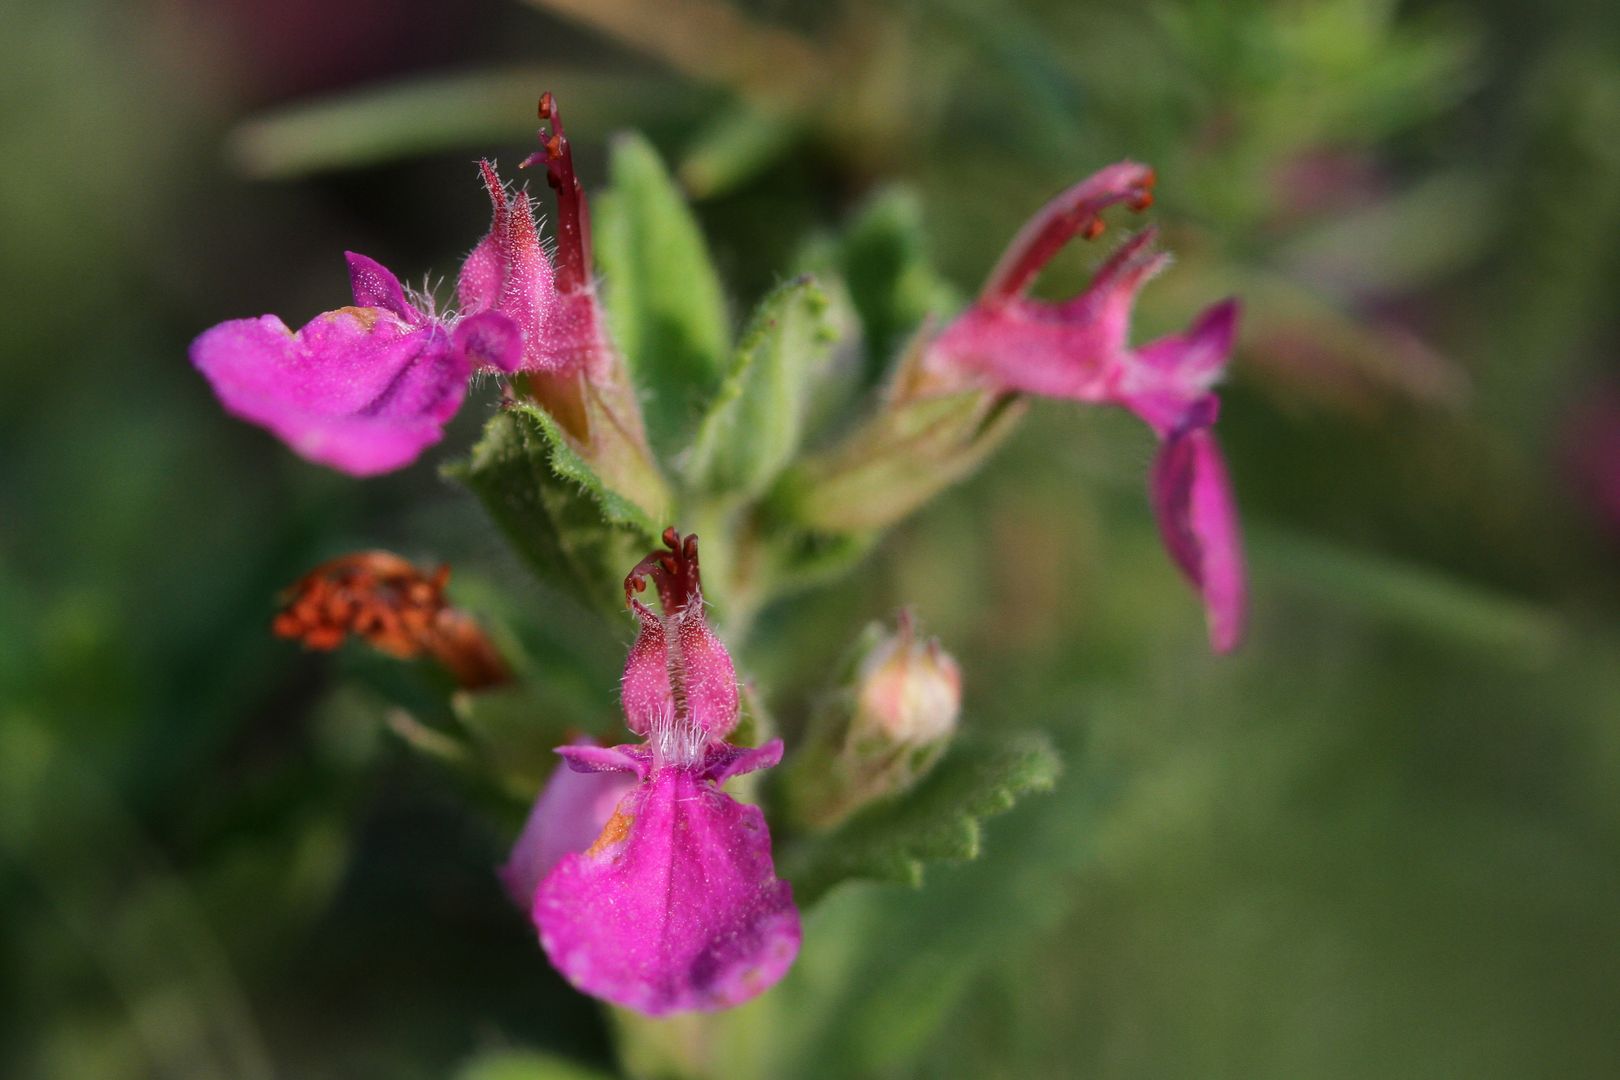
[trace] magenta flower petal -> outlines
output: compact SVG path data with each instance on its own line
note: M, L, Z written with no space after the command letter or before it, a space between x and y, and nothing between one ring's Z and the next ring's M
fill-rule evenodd
M570 769L582 773L613 772L630 773L637 779L644 779L650 771L652 755L646 747L637 745L622 745L611 747L604 747L589 743L577 742L573 745L557 748L557 753L562 756Z
M381 308L413 327L422 325L428 318L410 302L396 275L373 259L354 252L345 252L355 304L360 307Z
M760 809L736 802L693 768L667 765L625 798L597 841L585 852L565 856L539 886L532 909L543 947L555 966L578 988L612 1002L653 1016L679 1011L724 1009L743 1003L775 984L794 963L802 930L789 885L775 877L767 831Z
M1161 448L1152 470L1150 492L1164 543L1177 565L1200 591L1205 605L1211 643L1216 652L1229 652L1241 642L1245 626L1247 600L1243 554L1235 504L1223 457L1211 431L1202 426L1171 437Z
M1143 166L1123 161L1070 188L1040 210L1014 239L975 302L926 345L912 393L943 394L972 389L1028 394L1125 407L1141 417L1164 443L1150 482L1163 536L1175 560L1202 591L1216 650L1233 649L1241 636L1245 603L1244 572L1235 510L1222 458L1208 430L1219 409L1212 388L1223 373L1235 342L1238 307L1232 300L1206 310L1185 333L1162 338L1136 350L1129 345L1131 316L1139 289L1166 265L1168 257L1151 249L1156 233L1150 228L1129 239L1100 267L1086 291L1066 302L1052 303L1029 298L1026 291L1051 258L1074 237L1095 238L1103 229L1100 211L1119 202L1139 211L1152 204L1153 173Z
M573 758L556 768L537 798L506 864L498 873L514 903L527 912L531 908L538 884L563 856L588 849L609 820L622 797L636 786L636 777L604 771L583 772L571 767ZM586 739L561 749L576 751L605 750Z
M229 321L202 333L190 348L191 361L209 381L228 412L269 429L303 456L360 477L402 468L442 436L443 427L463 401L469 372L466 359L452 348L444 328L429 321L418 327L380 307L349 307L321 314L294 334L275 316Z
M1087 402L1109 401L1130 359L1127 344L1132 307L1139 289L1167 263L1167 256L1149 250L1154 230L1145 230L1122 245L1098 273L1091 287L1074 299L1059 305L1017 296L973 306L957 318L930 347L929 364L935 372L962 377L1007 390Z
M1042 207L1015 237L988 278L980 295L981 303L993 303L1023 293L1049 261L1076 235L1092 238L1102 229L1101 210L1123 202L1140 211L1151 205L1155 176L1152 168L1125 160L1103 169L1065 190Z
M621 688L621 698L630 728L637 734L689 744L681 753L687 760L704 743L719 743L737 726L739 699L735 669L728 652L707 626L698 572L695 536L682 539L672 528L663 535L668 551L654 552L635 567L625 581L626 597L641 626L630 652ZM655 584L664 613L662 620L636 598L649 579ZM678 662L671 663L671 638Z
M1117 384L1117 400L1143 419L1164 439L1176 431L1213 424L1213 414L1202 420L1192 414L1213 408L1213 398L1209 391L1223 373L1235 343L1239 305L1228 299L1205 310L1185 333L1158 339L1139 349Z
M468 368L473 371L492 370L508 374L516 372L521 365L523 356L522 336L517 326L507 317L497 312L489 311L465 317L457 323L452 335L452 349L465 358Z
M724 744L710 751L704 763L703 777L717 784L721 784L733 777L776 766L780 762L784 747L781 739L773 739L761 746L749 748Z
M561 858L535 891L532 913L544 949L557 969L580 990L647 1014L731 1008L780 981L797 956L802 931L789 885L776 877L763 814L719 790L733 776L776 765L783 754L780 739L754 749L732 746L722 738L737 722L736 675L728 653L704 622L696 539L668 529L664 547L637 564L625 580L625 596L640 625L621 688L630 727L648 740L641 746L559 748L573 769L594 773L610 769L639 777L589 848ZM662 617L636 599L650 582L656 586Z

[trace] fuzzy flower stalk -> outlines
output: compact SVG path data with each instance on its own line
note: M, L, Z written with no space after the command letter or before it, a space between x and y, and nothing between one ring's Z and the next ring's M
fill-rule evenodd
M1164 546L1204 600L1211 644L1218 653L1231 650L1241 641L1246 615L1245 574L1236 511L1224 460L1213 434L1220 403L1212 389L1224 372L1235 341L1239 305L1228 299L1206 309L1186 331L1134 347L1128 340L1132 310L1141 286L1166 267L1170 256L1154 249L1156 230L1150 227L1129 238L1105 261L1082 294L1057 304L1030 298L1028 289L1051 259L1076 236L1092 240L1104 232L1103 211L1120 203L1139 213L1153 203L1154 172L1137 163L1123 162L1104 169L1052 199L1016 235L971 306L941 330L926 328L912 343L880 411L866 427L796 476L788 501L803 523L832 532L880 528L900 518L972 468L1006 435L1028 395L1124 407L1145 421L1161 443L1148 482Z
M608 748L577 744L558 748L571 770L598 781L565 793L550 785L541 800L552 799L561 813L591 815L608 783L630 784L590 846L563 854L540 877L526 900L546 955L566 978L583 992L649 1015L733 1008L780 981L797 956L802 931L789 884L775 877L769 834L760 809L739 803L720 789L732 777L778 764L783 750L779 739L756 748L740 748L725 741L738 722L739 692L731 659L704 619L696 537L665 532L665 550L648 555L625 580L625 597L640 626L623 674L621 699L628 726L643 742ZM537 808L508 865L508 888L527 891L535 866L546 862L533 848L566 830ZM656 613L638 598L652 581L662 614Z

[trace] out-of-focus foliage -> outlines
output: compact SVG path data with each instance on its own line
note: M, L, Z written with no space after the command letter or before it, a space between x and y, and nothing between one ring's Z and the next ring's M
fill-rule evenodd
M536 1077L609 1074L671 1057L725 1076L1598 1077L1620 1053L1620 547L1564 476L1571 411L1617 370L1620 275L1620 16L1611 5L1305 2L755 4L612 2L133 5L13 4L0 60L0 281L9 300L0 378L0 1075L24 1077ZM1140 335L1178 325L1214 295L1240 293L1246 322L1222 426L1251 537L1257 625L1237 658L1208 658L1195 609L1157 547L1139 483L1147 436L1117 417L1045 407L978 476L892 535L839 588L804 592L759 613L740 665L771 703L811 700L848 644L842 630L912 602L963 663L968 736L1049 730L1066 767L1053 789L986 823L978 862L929 868L923 888L846 883L814 911L801 964L778 990L736 1013L657 1028L600 1014L553 975L490 871L567 731L613 732L623 641L579 598L531 582L474 503L428 466L362 485L318 471L219 411L183 356L194 332L223 318L277 310L295 322L341 295L345 247L406 271L450 265L487 223L470 159L528 153L531 99L548 86L564 96L590 188L610 180L608 135L635 126L675 163L719 268L726 333L795 266L838 265L867 332L855 382L872 383L919 318L971 293L1018 222L1065 182L1127 154L1160 169L1160 220L1181 263L1145 293ZM450 705L431 674L363 655L305 658L266 629L276 591L325 556L377 544L456 564L456 602L483 615L526 678L522 691ZM622 266L650 256L603 208ZM1061 296L1079 280L1079 256L1042 287ZM472 408L448 441L470 448L482 417ZM804 716L776 717L790 743Z

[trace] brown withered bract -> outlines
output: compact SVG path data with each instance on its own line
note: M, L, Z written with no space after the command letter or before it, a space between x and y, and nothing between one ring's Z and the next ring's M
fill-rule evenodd
M374 550L347 554L317 566L286 590L283 609L275 616L271 627L278 636L299 640L309 649L333 651L352 633L379 651L403 660L429 656L449 671L461 687L474 690L509 682L511 671L483 631L470 616L449 604L444 593L451 569L441 565L429 575L403 557L386 551Z

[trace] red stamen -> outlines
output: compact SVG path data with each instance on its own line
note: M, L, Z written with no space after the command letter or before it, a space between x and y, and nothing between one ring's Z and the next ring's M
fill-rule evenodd
M1100 211L1121 202L1140 212L1152 204L1156 176L1151 169L1125 161L1108 168L1058 195L1039 211L1016 236L989 277L980 295L980 303L992 305L1006 302L1023 293L1046 264L1076 235L1091 240L1105 231Z
M541 149L520 164L522 168L538 163L545 165L548 184L556 193L558 209L556 226L558 242L556 262L556 284L559 291L565 293L576 292L588 286L590 281L590 231L588 207L583 189L574 170L571 150L554 96L548 90L540 98L537 111L540 120L550 126L550 135L542 131L539 136Z
M682 536L673 526L662 533L662 541L669 550L651 552L634 567L624 582L627 603L634 603L634 594L644 592L649 576L658 589L661 604L666 615L671 615L683 610L699 597L701 588L697 539L695 535Z

